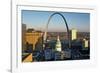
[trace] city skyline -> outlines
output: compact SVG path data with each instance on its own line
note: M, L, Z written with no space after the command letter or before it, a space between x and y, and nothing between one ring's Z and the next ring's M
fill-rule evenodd
M48 20L50 16L51 15L55 12L45 11L40 11L26 10L22 10L22 23L27 25L27 28L33 28L37 30L40 29L38 30L45 31L46 27L45 29ZM80 32L90 32L90 14L88 13L82 13L68 12L59 12L63 15L64 15L65 18L68 24L70 30L74 28L78 30ZM66 26L61 16L57 15L53 16L53 17L50 22L48 28L48 32L66 32Z
M22 10L22 44L22 62L33 62L50 61L55 61L72 60L77 60L90 59L90 31L89 33L90 27L90 14L88 13L84 13L66 12L58 12L42 11L24 10L24 11ZM67 35L66 33L67 30Z

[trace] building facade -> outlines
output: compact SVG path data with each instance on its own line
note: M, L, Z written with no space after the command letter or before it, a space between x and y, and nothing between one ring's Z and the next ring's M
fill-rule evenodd
M42 39L43 41L42 36L42 32L33 31L31 32L27 32L26 35L26 42L27 46L29 43L31 45L33 50L35 49L37 44L41 45L42 43Z
M71 32L71 40L76 40L77 38L77 30L76 29L72 29Z
M24 51L26 48L25 43L26 45L26 24L22 24L22 50Z

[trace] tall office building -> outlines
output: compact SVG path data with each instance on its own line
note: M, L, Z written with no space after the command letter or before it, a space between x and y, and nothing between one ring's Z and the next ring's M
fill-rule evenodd
M26 45L25 41L26 43L26 35L25 37L26 33L26 24L22 24L22 50L24 51L26 48L25 43Z
M26 44L31 46L30 47L32 47L34 51L36 47L38 49L38 48L41 49L42 48L42 40L44 40L42 39L42 32L41 31L34 31L35 30L29 29L30 30L29 32L26 32ZM31 30L32 30L32 31Z
M84 47L87 48L89 47L89 43L88 45L89 41L85 39L83 39L84 43Z
M61 51L61 42L59 38L59 35L57 38L56 49L57 51Z
M72 29L71 32L71 40L76 40L77 38L77 30L76 29Z

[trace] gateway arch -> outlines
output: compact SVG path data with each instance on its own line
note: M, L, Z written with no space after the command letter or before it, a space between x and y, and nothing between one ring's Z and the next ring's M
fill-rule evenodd
M69 49L71 46L70 33L69 28L67 22L65 18L61 13L57 12L54 13L50 16L46 25L46 29L44 35L44 42L47 42L47 34L48 26L50 21L54 15L60 15L63 19L66 26L68 37L68 45Z

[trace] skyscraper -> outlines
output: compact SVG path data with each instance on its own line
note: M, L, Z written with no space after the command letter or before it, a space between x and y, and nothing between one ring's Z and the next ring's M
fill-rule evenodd
M77 38L77 30L76 29L72 29L71 32L71 40L76 40Z
M26 42L26 35L25 37L26 33L26 24L22 24L22 50L23 52L26 48L25 44Z
M84 47L87 48L88 48L89 45L88 42L89 44L88 40L84 39L83 38L84 43Z
M27 29L30 30L26 32L26 44L31 46L33 50L40 49L42 49L42 32L40 31L35 31L32 29Z

